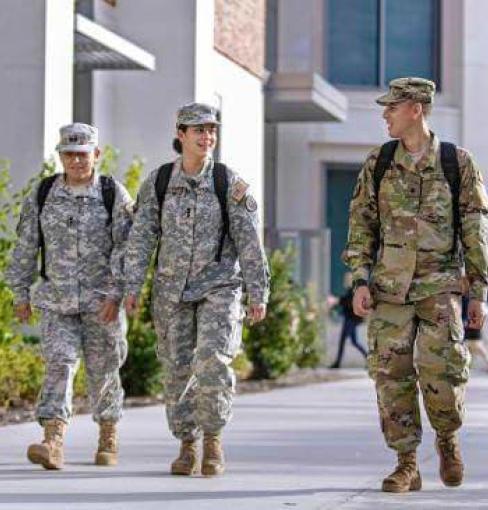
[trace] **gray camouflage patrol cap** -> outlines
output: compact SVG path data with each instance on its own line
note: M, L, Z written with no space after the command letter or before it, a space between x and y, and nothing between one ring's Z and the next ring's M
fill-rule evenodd
M60 128L60 141L56 148L60 152L83 152L87 153L95 150L98 146L98 130L96 127L82 123L73 123Z
M386 105L399 103L408 100L412 100L416 102L427 104L432 103L436 88L435 83L427 79L415 77L405 77L403 78L398 78L391 81L390 80L388 93L383 95L376 99L376 101L379 105L386 106Z
M206 124L213 124L220 125L218 118L219 113L217 109L207 104L194 102L185 105L178 109L177 113L176 126L183 125L192 126Z

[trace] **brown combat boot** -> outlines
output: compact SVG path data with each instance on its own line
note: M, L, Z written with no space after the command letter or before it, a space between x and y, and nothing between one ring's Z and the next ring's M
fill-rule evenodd
M99 437L98 450L95 457L95 464L102 466L113 466L117 464L118 458L117 459L118 447L116 422L110 421L101 421L99 424Z
M198 472L198 448L196 440L182 440L179 455L171 464L171 474L176 475L184 475L189 476Z
M46 469L53 469L58 470L63 468L64 461L63 440L66 429L66 423L58 419L51 419L43 421L44 433L44 440L39 444L33 444L28 447L27 456L30 462L36 464L40 464Z
M452 435L445 437L437 437L436 442L436 446L440 459L440 470L439 470L441 479L446 486L450 486L452 487L461 485L463 480L464 468L458 439L457 435Z
M203 456L201 472L203 476L212 476L224 474L225 467L224 458L221 441L221 434L213 434L205 433L203 441Z
M398 464L394 472L383 480L382 489L385 492L403 493L404 492L420 490L422 485L421 479L417 464L415 451L403 453L398 453Z

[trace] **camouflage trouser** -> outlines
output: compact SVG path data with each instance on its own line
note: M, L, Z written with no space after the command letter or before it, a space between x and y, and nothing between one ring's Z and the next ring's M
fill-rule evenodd
M438 434L446 435L455 431L461 426L464 413L464 398L465 384L468 380L470 356L463 339L463 328L461 316L461 297L453 294L440 294L414 303L402 305L379 302L372 314L368 328L368 360L370 376L375 380L381 425L388 446L400 452L414 450L421 441L422 432L418 399L418 381L422 392L424 404L430 423ZM414 368L414 344L416 348L415 364Z
M158 357L163 365L164 373L164 387L166 411L169 426L174 436L180 439L196 439L202 432L217 433L224 427L231 417L232 400L235 388L235 376L230 364L237 352L241 342L243 311L240 289L221 289L208 295L200 301L172 303L156 297L154 301L153 317L158 337Z
M46 371L37 411L37 417L40 422L46 419L58 418L68 423L72 413L73 380L78 368L80 356L82 356L85 364L88 391L94 420L99 421L107 420L116 421L121 417L124 392L121 385L119 369L123 364L127 355L126 326L125 316L121 313L116 321L108 324L102 323L94 312L75 315L65 315L43 309L41 324L41 349L46 367Z

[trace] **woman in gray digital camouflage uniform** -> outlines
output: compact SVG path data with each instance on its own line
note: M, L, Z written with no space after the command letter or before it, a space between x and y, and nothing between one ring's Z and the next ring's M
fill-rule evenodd
M158 355L164 367L165 404L169 426L175 437L181 440L180 454L170 467L173 474L189 475L199 471L208 476L224 473L224 461L221 443L221 431L230 418L235 377L230 364L240 345L243 314L242 293L245 285L250 321L258 322L265 317L268 297L268 268L259 233L256 201L249 192L248 185L233 171L212 159L217 140L217 110L205 104L193 103L179 109L177 116L177 137L173 146L182 156L152 172L141 187L138 199L138 208L129 240L125 263L127 278L126 311L133 314L152 255L158 244L157 264L153 289L153 319L158 338ZM203 459L200 467L197 442L203 431Z

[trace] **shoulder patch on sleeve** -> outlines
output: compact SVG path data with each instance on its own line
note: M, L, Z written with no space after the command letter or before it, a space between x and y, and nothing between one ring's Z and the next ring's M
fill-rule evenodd
M246 209L250 212L255 212L257 209L257 203L255 199L250 195L248 195L246 196L245 205Z
M236 178L236 179L233 185L231 195L233 199L237 202L241 202L241 201L245 196L249 186L245 181L240 178Z

